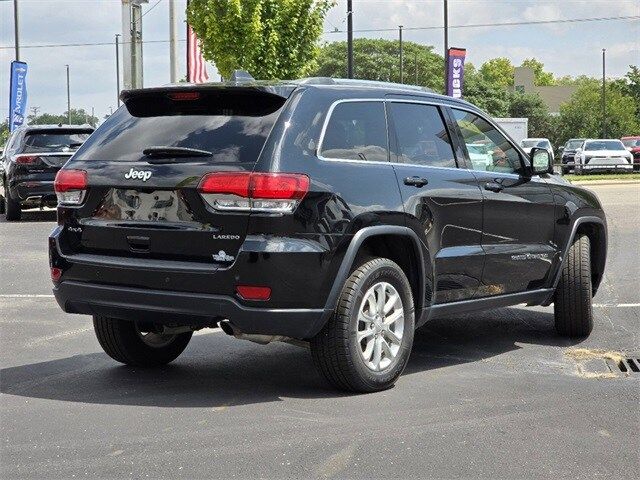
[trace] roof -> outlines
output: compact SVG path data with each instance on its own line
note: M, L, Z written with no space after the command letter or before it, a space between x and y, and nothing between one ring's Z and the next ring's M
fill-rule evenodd
M385 94L418 95L444 102L453 103L478 109L477 107L464 100L438 94L426 87L414 85L370 80L336 78L328 77L312 77L290 80L257 80L241 76L236 81L193 83L176 83L158 87L127 90L123 90L120 96L121 100L125 102L131 98L136 96L169 90L217 89L226 88L251 88L287 98L298 87L330 88L332 89L357 90L365 88L379 90Z
M57 129L74 130L86 130L90 129L93 130L96 128L88 124L77 125L63 124L37 124L35 125L25 125L20 128L26 131L45 130L53 130Z

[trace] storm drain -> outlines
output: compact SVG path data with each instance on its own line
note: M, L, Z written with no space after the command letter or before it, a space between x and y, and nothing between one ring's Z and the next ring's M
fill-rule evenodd
M627 373L640 373L640 358L627 358L618 361L617 366L620 372Z

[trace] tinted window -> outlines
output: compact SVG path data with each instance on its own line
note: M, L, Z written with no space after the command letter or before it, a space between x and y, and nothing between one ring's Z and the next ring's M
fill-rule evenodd
M449 136L438 108L434 106L408 103L389 103L389 110L393 123L398 144L398 162L412 164L455 168L456 164Z
M570 140L566 143L565 148L566 149L575 150L581 146L583 142L583 140Z
M506 173L516 173L522 169L520 155L502 133L481 117L471 113L453 109L454 117L460 129L469 154L472 170L491 171ZM478 145L482 145L485 153L477 153Z
M599 140L595 141L585 142L584 150L588 151L611 150L625 150L625 148L621 141L617 140Z
M142 98L129 101L106 120L77 152L74 158L81 160L137 161L143 158L143 149L155 146L188 147L212 152L211 163L221 163L255 162L286 99L271 95L262 97L256 94L249 100L221 91L203 95L195 101L170 101L165 93L155 98ZM201 161L208 158L200 157Z
M322 142L320 155L325 158L370 161L388 161L387 132L383 102L346 102L336 105L332 113Z
M32 131L25 134L22 151L24 153L49 152L65 150L76 150L90 135L92 131L71 131L57 130L55 131Z

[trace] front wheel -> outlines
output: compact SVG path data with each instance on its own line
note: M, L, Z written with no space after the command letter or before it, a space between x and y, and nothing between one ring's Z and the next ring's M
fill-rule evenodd
M165 334L153 332L153 325L146 325L135 322L100 316L94 316L93 320L95 333L102 348L110 357L117 361L128 365L146 367L165 365L177 358L184 351L190 340L193 332L173 334Z
M590 241L587 235L580 235L573 243L567 253L567 257L563 266L559 283L554 294L554 308L555 328L560 335L570 337L587 337L593 328L592 288L590 254Z
M327 380L338 388L351 391L368 392L383 390L392 386L405 368L412 348L415 322L413 298L410 284L401 268L390 259L376 258L368 261L352 272L342 290L336 311L320 333L311 340L311 352L315 365Z

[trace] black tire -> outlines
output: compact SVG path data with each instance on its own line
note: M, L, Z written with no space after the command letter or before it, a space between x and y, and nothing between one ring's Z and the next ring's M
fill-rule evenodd
M590 256L590 239L585 235L579 235L569 249L561 274L560 280L554 295L554 308L555 328L560 335L570 337L587 337L593 329L592 287Z
M392 387L403 371L408 361L413 342L415 323L413 298L410 284L401 268L391 260L384 258L376 258L366 261L353 271L343 287L336 310L321 332L311 340L310 344L313 361L320 373L332 384L339 389L358 392L371 392L383 390ZM402 302L404 325L403 333L396 355L386 367L376 371L367 366L361 350L361 343L357 341L358 314L366 292L373 286L382 282L390 284L397 292Z
M19 202L13 199L8 189L6 189L5 192L6 197L4 202L5 206L5 213L7 221L19 221L21 218L21 206Z
M4 197L1 197L0 195L0 214L5 214L5 205L6 203Z
M165 342L155 347L144 341L135 322L100 316L94 316L93 320L95 332L99 342L104 351L113 359L127 365L145 367L153 367L167 364L175 359L184 351L192 336L192 332L181 333L168 336Z

